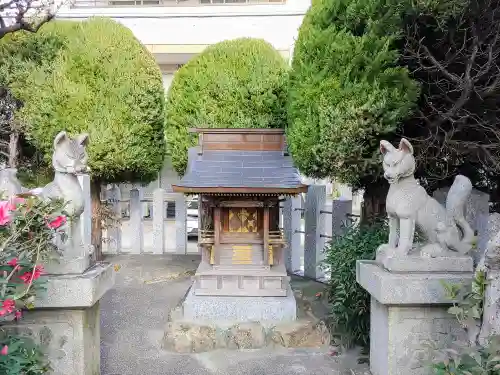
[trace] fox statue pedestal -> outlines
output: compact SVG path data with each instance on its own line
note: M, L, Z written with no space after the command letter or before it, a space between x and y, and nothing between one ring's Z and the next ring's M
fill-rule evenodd
M472 190L472 184L468 178L460 175L456 177L443 206L430 196L414 177L415 163L412 146L408 140L402 139L397 149L387 141L380 141L380 150L383 156L384 176L390 184L386 202L389 225L388 243L377 248L376 261L357 261L356 280L371 296L370 369L373 375L426 375L432 373L427 361L430 353L426 346L431 341L439 347L449 347L452 342L467 341L466 335L454 316L446 312L452 303L446 294L445 284L471 285L474 267L470 253L475 234L465 219L465 207ZM424 239L422 244L414 243L416 228Z
M72 139L64 132L59 132L54 141L54 151L52 162L55 172L54 181L46 186L41 193L44 199L61 199L67 202L65 210L69 217L64 229L68 238L62 243L56 242L62 254L58 260L45 265L47 276L46 292L37 298L35 308L25 312L23 319L8 328L26 333L38 340L46 352L52 368L50 375L100 375L100 324L99 301L114 285L114 270L112 264L101 262L90 266L91 247L88 238L85 242L81 232L91 233L83 230L81 218L83 211L91 208L86 197L90 192L83 192L78 176L88 184L89 175L81 175L88 171L86 148L88 136L84 134ZM14 172L8 171L0 174L9 177L1 180L0 189L12 195L19 194L24 190L16 180Z
M356 280L371 296L370 319L370 368L372 375L428 375L432 373L428 365L429 351L427 344L430 342L444 348L458 341L466 341L467 337L454 316L446 312L451 303L445 292L444 283L471 285L473 272L410 272L398 273L389 271L375 261L357 261Z
M399 256L391 249L386 246L382 245L377 251L376 261L380 264L389 272L420 272L418 273L427 272L474 272L473 260L471 256L464 256L457 254L451 254L437 257L421 256L422 250L417 249L410 251L408 255L404 257Z

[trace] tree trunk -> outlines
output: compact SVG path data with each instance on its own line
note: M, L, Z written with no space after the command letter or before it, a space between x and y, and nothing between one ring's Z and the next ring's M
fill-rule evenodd
M363 197L363 204L361 216L362 223L368 224L379 218L384 218L386 215L386 211L385 206L388 189L388 184L383 182L377 182L366 186Z
M94 248L94 261L101 261L103 257L102 256L102 238L101 199L101 181L98 179L91 179L91 195L92 217L91 238L91 242Z
M8 154L9 152L8 164L9 168L17 168L18 164L18 154L19 136L19 132L12 130L9 137L9 147Z

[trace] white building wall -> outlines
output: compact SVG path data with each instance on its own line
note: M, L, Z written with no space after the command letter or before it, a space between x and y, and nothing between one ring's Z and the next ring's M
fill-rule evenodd
M59 10L57 17L61 19L85 19L92 16L101 16L110 17L131 29L136 37L145 45L196 46L204 46L213 44L224 40L242 37L249 37L265 39L280 51L291 51L304 15L310 5L311 0L289 0L284 4L262 4L256 5L244 4L192 6L117 7L85 8L74 8L64 7ZM77 3L85 0L76 0Z
M163 83L165 90L165 92L168 92L168 90L172 82L174 75L174 73L163 73L162 75Z

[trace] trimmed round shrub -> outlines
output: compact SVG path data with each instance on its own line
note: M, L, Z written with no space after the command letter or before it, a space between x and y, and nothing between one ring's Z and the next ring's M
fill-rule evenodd
M324 266L332 274L329 282L328 297L331 307L330 322L333 330L332 334L340 336L341 342L348 347L355 345L359 345L363 347L368 347L370 330L370 296L356 281L356 260L375 260L376 250L380 245L387 242L388 230L385 222L375 222L374 224L349 227L345 235L334 238L326 248Z
M195 145L196 138L188 133L188 128L196 127L209 128L284 128L286 124L287 77L288 67L286 61L271 45L263 40L247 38L242 38L218 43L209 47L176 72L167 97L165 137L167 141L167 148L176 171L182 175L187 165L187 149Z
M320 178L332 177L339 181L351 184L356 187L363 186L363 179L368 176L370 181L376 180L380 173L378 145L381 138L393 135L402 120L409 115L418 97L418 85L410 79L406 68L398 67L399 53L395 45L398 40L401 22L397 7L390 2L378 0L315 0L309 10L300 29L294 52L290 77L288 143L296 165L304 175Z
M126 27L110 19L93 18L82 22L55 21L44 26L39 33L13 39L20 51L34 49L43 45L42 51L48 51L46 58L40 58L35 65L31 59L18 69L21 79L9 82L13 92L25 105L18 114L24 125L25 136L49 159L52 153L54 136L63 129L72 135L85 132L90 134L90 143L88 149L91 172L94 181L118 182L139 180L146 181L154 179L162 166L165 153L164 133L164 91L161 73L153 57Z

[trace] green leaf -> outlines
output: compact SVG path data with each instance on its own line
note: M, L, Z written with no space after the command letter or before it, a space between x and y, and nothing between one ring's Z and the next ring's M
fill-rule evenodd
M462 314L464 310L461 307L457 306L452 306L447 310L449 314L458 315Z

